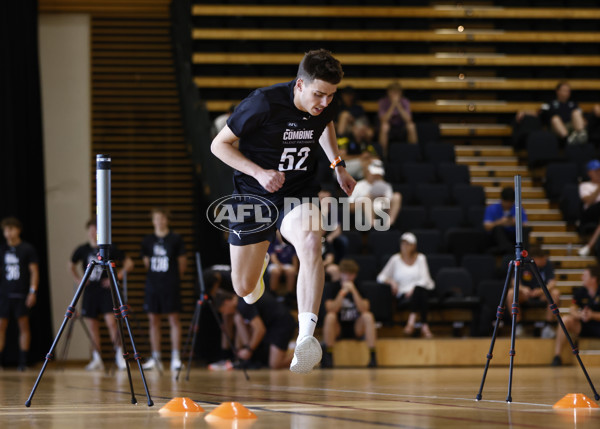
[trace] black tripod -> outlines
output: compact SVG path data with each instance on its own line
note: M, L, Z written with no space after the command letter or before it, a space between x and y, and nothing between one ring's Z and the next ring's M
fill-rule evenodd
M583 372L594 394L595 400L599 400L600 396L596 390L579 355L579 350L572 340L564 324L557 306L554 302L540 274L537 266L532 258L528 258L528 252L523 249L522 230L521 193L521 176L515 176L515 206L516 236L515 259L510 261L504 286L497 312L497 317L494 328L491 342L480 387L475 400L482 400L482 393L486 377L493 354L493 350L497 334L498 327L504 313L504 304L508 289L511 273L514 269L514 293L512 307L512 320L510 357L508 394L505 402L512 402L512 380L515 351L515 344L517 317L519 313L519 291L520 271L526 266L530 266L536 281L542 289L551 310L567 338Z
M62 351L58 360L59 362L64 363L66 360L72 336L73 329L75 325L74 323L78 321L80 322L85 334L89 340L92 347L95 352L101 355L100 346L94 340L86 324L81 317L80 312L75 309L72 316L73 322L69 325L67 329L65 343L64 343Z
M225 338L233 354L237 356L237 351L224 326L224 323L215 308L210 297L206 292L201 262L200 253L196 251L196 265L198 278L200 289L200 295L197 302L184 348L184 355L188 352L188 364L186 372L186 381L189 381L189 377L191 365L201 318L203 305L206 303L212 312L219 325L219 327ZM250 380L245 368L243 370L246 380ZM176 380L178 381L181 370L181 366L177 373ZM189 347L191 338L191 348Z
M131 394L131 404L137 404L133 387L125 339L123 332L123 320L125 323L135 358L139 368L147 398L148 407L154 404L149 393L140 358L140 354L137 352L129 321L129 307L124 304L119 291L117 279L114 268L115 264L109 257L109 250L111 245L110 208L110 178L111 158L105 155L97 155L96 182L96 195L97 205L96 209L99 252L97 260L92 260L88 265L81 281L70 304L67 308L64 319L47 355L30 395L25 403L26 407L30 407L32 399L44 373L49 361L53 358L53 353L68 322L75 314L77 303L82 294L88 280L96 266L102 267L108 275L115 317L117 321L120 338L123 348L123 355L125 359Z

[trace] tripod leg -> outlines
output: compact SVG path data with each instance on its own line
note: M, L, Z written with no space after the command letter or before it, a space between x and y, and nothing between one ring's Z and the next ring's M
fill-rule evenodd
M497 309L496 321L494 327L492 338L487 356L485 357L487 358L485 366L483 375L480 386L479 391L476 397L478 401L482 399L482 392L484 387L485 381L491 360L493 356L493 351L497 335L498 327L503 316L505 307L504 308L509 283L512 270L514 266L514 261L511 260L509 264L508 270L506 278L499 305Z
M522 260L516 260L514 263L515 267L514 272L514 291L512 307L512 315L511 338L511 348L509 353L510 357L509 370L509 379L508 392L506 402L512 402L512 381L514 361L515 351L516 333L517 317L519 313L519 289L520 271Z
M122 316L120 312L119 304L116 299L115 290L117 286L113 281L111 275L111 286L110 286L113 305L113 312L117 323L117 327L118 333L121 343L123 357L125 360L127 373L130 386L131 398L131 404L137 404L137 400L135 397L130 368L129 363L129 358L125 341L123 330ZM113 338L113 344L117 349L117 338ZM117 370L119 369L117 365Z
M60 358L57 359L58 367L62 369L67 355L71 340L74 323L71 323L68 327L67 329L65 341L62 350L60 354ZM77 313L75 313L73 317L73 322L75 322L78 317Z
M529 263L534 267L533 272L537 282L541 286L550 308L557 320L566 337L579 364L594 394L594 397L597 402L600 398L600 396L596 390L580 357L578 348L574 343L563 322L558 307L554 302L548 289L540 274L537 266L532 259Z
M81 281L70 304L67 308L64 319L54 340L49 351L46 356L42 367L30 394L25 403L26 407L30 407L34 395L44 373L49 361L53 358L53 353L64 330L69 319L71 319L75 313L77 303L92 272L98 262L92 260L88 265Z
M188 367L186 371L186 381L189 381L189 376L191 367L192 359L193 354L195 349L198 331L202 313L202 307L204 302L203 299L206 299L206 295L198 300L197 310L197 314L196 323L193 328L193 333L190 352L189 357Z
M183 356L189 356L188 361L188 367L187 371L186 380L189 380L189 373L191 366L193 353L193 349L194 348L190 349L190 342L192 338L192 334L195 338L198 329L202 303L202 299L199 299L197 302L190 325L188 330L188 334L186 340L183 350ZM178 382L181 371L181 366L177 372L178 373L175 378Z
M129 314L128 306L124 305L118 288L117 278L112 265L110 261L107 265L109 273L109 277L111 280L111 290L115 297L118 303L122 318L125 323L129 336L135 360L136 360L141 376L144 388L146 393L148 406L153 406L154 404L151 398L142 366L139 353L137 352L128 316ZM123 344L124 355L126 355L125 346L122 329L119 330ZM128 362L126 357L128 373L130 375ZM132 388L132 397L133 395L133 386ZM130 378L130 384L131 382L131 376ZM132 398L133 401L136 398Z

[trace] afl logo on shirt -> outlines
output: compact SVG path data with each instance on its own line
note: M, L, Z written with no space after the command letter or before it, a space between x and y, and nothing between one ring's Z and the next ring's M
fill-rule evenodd
M268 229L277 221L279 212L276 206L268 200L260 196L248 194L234 195L222 197L214 201L208 208L206 214L208 221L215 227L220 230L236 234L240 239L242 235L256 233Z

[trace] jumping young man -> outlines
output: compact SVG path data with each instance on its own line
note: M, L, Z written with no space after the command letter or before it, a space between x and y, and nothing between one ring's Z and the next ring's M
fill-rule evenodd
M290 371L298 373L309 373L321 359L322 353L318 340L313 336L324 283L324 271L321 256L320 220L306 221L318 209L307 201L284 212L285 198L317 197L319 187L314 181L319 144L331 162L341 189L347 194L351 194L356 182L345 169L345 164L339 156L333 120L337 113L332 101L343 73L340 63L325 49L307 52L300 63L296 80L256 90L241 102L229 118L226 125L212 142L211 149L214 155L234 169L234 195L252 195L266 199L279 209L279 215L272 227L255 233L249 232L257 227L258 219L245 217L243 221L230 223L229 227L233 232L229 236L233 286L237 294L250 304L257 302L264 290L263 274L268 262L267 250L278 228L284 238L295 247L300 263L297 285L299 332Z

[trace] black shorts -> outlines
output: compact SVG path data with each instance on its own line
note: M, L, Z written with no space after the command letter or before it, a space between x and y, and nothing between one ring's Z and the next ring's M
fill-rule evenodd
M284 318L281 318L275 326L270 326L267 330L263 341L267 344L276 346L279 349L284 351L288 350L289 343L292 338L296 328L296 323L291 314L286 314Z
M339 339L354 339L356 338L355 327L356 321L340 321L340 334L338 338Z
M103 315L109 313L113 314L113 302L110 288L106 288L96 284L91 285L87 285L83 294L82 311L81 309L82 316L96 319L99 315Z
M0 297L0 318L9 319L13 316L16 320L21 317L29 315L29 309L26 305L26 298L18 298Z
M180 290L178 286L166 287L162 287L152 284L146 284L144 303L144 309L147 313L162 314L178 313L181 312L181 305Z
M582 323L582 327L580 335L582 337L594 337L599 338L600 336L600 322L594 321L590 321L592 322Z
M271 201L271 207L277 207L277 216L272 225L266 228L262 229L264 223L258 222L251 220L236 223L232 222L229 225L229 229L235 231L256 231L250 233L234 232L230 232L228 239L229 244L239 246L254 244L265 241L272 242L275 238L276 232L281 226L283 220L287 214L286 210L291 210L295 205L286 208L283 203L279 204ZM318 201L318 188L310 186L305 190L305 195L296 197L303 203L305 198L312 198ZM266 210L263 210L263 218L270 217Z

